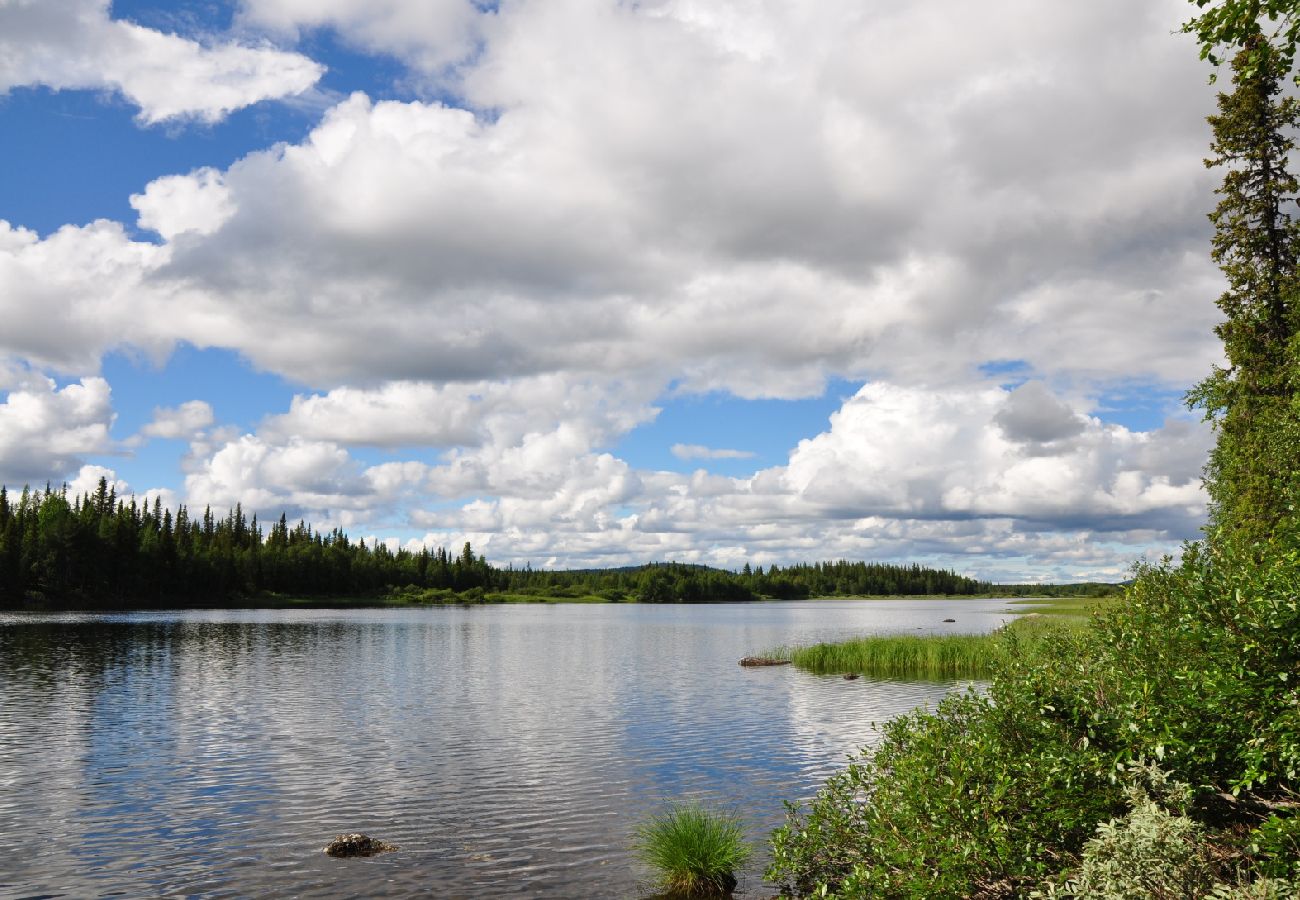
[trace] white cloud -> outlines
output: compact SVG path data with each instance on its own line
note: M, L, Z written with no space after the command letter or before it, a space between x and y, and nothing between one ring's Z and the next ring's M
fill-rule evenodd
M1192 48L1170 32L1184 12L1171 0L1132 10L1119 0L1068 12L1012 0L993 10L832 4L826 8L557 3L509 5L482 19L482 46L462 69L464 94L493 117L432 103L373 102L358 94L331 110L304 143L255 153L227 169L160 178L133 198L141 223L174 243L146 250L121 240L114 251L137 268L132 280L169 312L146 327L119 309L134 290L100 304L119 313L115 340L233 347L264 368L325 389L394 382L499 381L545 373L595 373L755 397L816 395L829 375L934 384L966 381L975 366L1015 350L1041 378L1098 384L1132 377L1181 387L1200 375L1218 354L1212 331L1217 277L1204 251L1209 180L1201 165L1208 94ZM312 28L406 16L416 7L391 2L374 8L335 4L249 3L243 13L268 26ZM105 340L73 331L63 354L91 357Z
M101 378L88 377L59 389L53 380L30 376L23 386L12 388L0 405L0 483L15 486L29 483L35 486L47 481L58 483L70 472L79 468L86 456L111 450L109 430L114 418L108 382Z
M0 356L24 360L34 366L78 373L97 372L101 355L110 347L128 343L157 354L172 347L173 340L167 333L175 321L165 313L166 295L150 290L142 284L145 274L169 252L164 248L128 241L120 224L101 220L84 227L65 226L46 238L0 219L0 317L6 324L0 331Z
M712 448L702 445L679 443L674 443L670 449L673 455L681 460L702 459L746 459L755 457L754 452L734 449Z
M128 483L118 478L115 471L104 466L87 464L82 466L74 477L67 482L69 497L75 498L96 493L101 478L105 480L108 486L119 496L124 498L130 494L130 487Z
M152 421L142 428L140 434L145 437L171 439L191 439L200 431L212 425L214 418L212 407L204 400L191 400L173 408L155 408Z
M325 443L294 440L283 446L271 446L250 434L222 446L195 471L186 477L186 493L192 505L225 508L240 504L247 510L266 510L280 505L292 512L307 508L322 511L328 519L331 510L339 506L355 507L360 491L360 469L341 448Z
M148 184L144 193L131 195L130 203L139 214L139 227L157 232L167 242L183 234L207 235L217 230L235 211L223 182L221 173L211 168L204 168L184 176L169 176L156 179Z
M433 72L463 60L473 52L478 38L480 8L470 0L282 0L241 0L239 18L243 25L292 34L328 27L336 30L343 39L366 50L393 54L422 70Z
M250 435L210 432L195 442L186 489L193 501L300 510L333 523L410 520L437 533L490 536L502 553L583 562L673 557L711 559L989 554L1011 566L1108 571L1146 542L1167 546L1194 531L1203 500L1195 481L1207 442L1204 429L1179 421L1143 434L1091 418L1087 398L1133 380L1176 391L1201 376L1219 353L1212 332L1219 279L1206 255L1212 176L1201 167L1210 97L1191 43L1171 33L1186 14L1183 2L1106 0L1066 7L1016 0L971 4L606 2L509 3L482 15L463 3L244 0L240 26L290 34L326 27L444 78L469 108L352 97L332 109L304 141L252 154L227 168L158 178L131 201L164 246L134 242L113 222L65 229L47 237L0 225L0 356L77 374L93 372L106 349L131 346L160 357L178 340L230 349L309 388ZM616 438L652 416L656 396L703 390L782 398L818 395L828 375L871 382L822 433L794 449L789 464L740 479L641 471L608 451ZM1021 360L1025 385L1011 393L973 374L989 360ZM348 453L357 446L404 450L402 459L367 468ZM155 119L183 105L140 101ZM87 4L93 27L108 14Z
M562 420L583 437L584 447L607 442L652 417L658 411L648 405L656 388L614 379L593 379L555 375L543 375L506 380L438 384L396 380L371 389L344 387L320 394L294 396L288 413L266 419L261 432L277 438L296 436L345 444L392 448L404 446L463 447L492 442L503 445L519 441L527 434L549 429Z
M15 87L42 85L57 89L85 89L118 91L140 109L139 117L146 125L183 117L215 123L234 111L261 101L297 95L313 87L323 72L322 67L303 56L264 46L243 46L227 42L208 45L110 18L110 0L0 0L0 94Z
M502 563L553 559L556 565L624 564L666 558L726 565L838 557L920 560L1000 579L1120 577L1142 550L1171 551L1202 522L1205 500L1197 476L1208 438L1205 426L1178 419L1147 433L1103 424L1040 384L1011 391L994 385L929 390L877 382L867 385L832 416L828 430L793 449L788 465L761 470L746 478L639 470L596 446L600 430L561 422L548 430L507 429L479 434L475 444L448 449L436 465L408 458L366 468L334 442L248 435L207 448L186 482L192 505L227 507L237 502L269 518L284 510L328 526L381 521L403 533L423 528L429 541L455 547L468 539Z
M1200 484L1200 464L1186 464L1209 448L1209 431L1182 423L1149 432L1136 432L1073 412L1041 385L1026 385L1010 393L998 388L952 388L940 392L876 383L866 385L832 417L830 431L799 443L783 476L787 485L832 516L900 515L918 518L1003 517L1068 526L1088 522L1113 528L1168 527L1176 537L1190 537L1203 516L1205 497ZM1176 457L1164 448L1192 443L1202 452ZM1169 466L1177 458L1183 466Z

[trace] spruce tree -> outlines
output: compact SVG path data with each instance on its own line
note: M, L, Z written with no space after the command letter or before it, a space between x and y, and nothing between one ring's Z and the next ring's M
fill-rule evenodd
M1209 216L1215 227L1212 256L1224 274L1228 287L1217 302L1226 318L1215 330L1223 342L1228 367L1219 367L1189 394L1189 402L1204 411L1218 433L1206 470L1206 485L1211 497L1211 524L1219 537L1269 543L1281 530L1293 531L1300 481L1295 471L1300 451L1297 402L1300 318L1300 225L1293 214L1300 184L1289 168L1300 105L1281 90L1289 69L1284 55L1257 34L1246 40L1233 61L1233 90L1219 95L1219 114L1210 117L1214 137L1207 166L1226 168L1217 208Z

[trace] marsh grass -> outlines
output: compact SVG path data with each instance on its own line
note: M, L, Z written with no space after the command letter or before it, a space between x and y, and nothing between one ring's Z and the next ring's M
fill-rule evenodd
M1045 635L1055 629L1082 627L1083 618L1065 615L1052 616L1030 615L1013 621L989 634L975 635L887 635L869 636L842 642L783 648L772 653L776 658L789 659L796 667L818 674L841 674L854 673L874 677L931 680L947 680L990 677L998 663L1015 643L1023 651L1032 652Z
M660 886L666 890L687 897L725 896L736 886L735 871L748 860L752 850L745 844L743 824L737 815L711 810L696 802L673 804L635 829L634 849L638 857L658 873Z

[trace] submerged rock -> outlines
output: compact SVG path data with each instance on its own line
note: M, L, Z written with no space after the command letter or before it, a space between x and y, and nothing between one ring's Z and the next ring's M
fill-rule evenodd
M855 680L861 677L858 673L846 673L842 676L844 680Z
M349 857L368 856L398 850L397 846L368 836L362 833L351 833L338 836L322 849L325 854L336 857Z
M789 660L761 657L746 657L739 661L739 665L747 667L772 666L789 665L791 661Z
M942 621L945 623L954 623L956 620L953 618L946 618Z

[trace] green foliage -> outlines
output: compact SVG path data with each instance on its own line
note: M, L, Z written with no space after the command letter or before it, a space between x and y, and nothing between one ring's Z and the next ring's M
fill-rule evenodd
M841 896L926 896L924 885L933 880L935 897L1019 891L1036 877L1069 868L1098 824L1117 814L1121 798L1115 777L1135 762L1157 759L1173 778L1196 786L1202 802L1189 813L1222 829L1249 820L1251 804L1291 795L1300 761L1300 562L1294 551L1261 558L1258 546L1236 551L1226 542L1212 549L1191 545L1181 563L1142 567L1125 600L1107 606L1087 628L1045 628L1027 642L1008 632L989 697L949 698L933 713L918 713L888 724L881 747L830 780L806 813L795 811L773 838L773 877L795 896L825 891ZM1259 831L1258 874L1288 876L1297 859L1291 824ZM1220 790L1242 795L1240 808L1215 800Z
M743 823L736 815L711 810L697 803L673 804L635 830L635 847L638 857L656 871L663 888L690 896L724 895L736 885L735 872L750 858L751 850L745 843Z
M682 603L748 601L763 595L800 597L816 593L875 591L928 594L984 592L992 586L946 572L914 566L841 562L732 572L702 566L664 563L618 569L557 571L493 567L467 543L454 555L442 548L412 551L351 540L339 529L323 534L302 521L291 527L283 514L267 531L254 516L250 522L238 505L220 518L207 508L195 519L184 505L174 511L119 498L102 478L97 492L73 499L64 490L24 491L16 501L0 485L0 608L30 601L98 608L145 607L165 604L218 605L280 595L304 601L314 598L372 598L398 604L465 602L626 601Z
M1277 55L1277 65L1284 71L1289 71L1294 61L1296 43L1300 35L1300 5L1294 0L1191 0L1201 12L1183 26L1183 32L1195 34L1200 45L1200 56L1217 66L1223 62L1225 50L1229 54L1253 43L1257 35L1265 40L1268 50ZM1252 71L1261 64L1253 57L1249 57L1247 70Z
M0 606L16 606L30 599L89 607L154 606L166 603L222 604L267 592L301 597L376 596L390 586L408 585L463 593L498 586L507 579L466 544L459 556L452 557L444 550L390 551L386 545L351 541L340 529L321 534L302 522L291 527L283 516L265 533L255 516L250 522L238 505L220 520L208 509L196 520L183 505L173 513L156 500L152 505L119 499L103 478L96 493L70 499L65 490L24 491L15 504L0 487Z
M1209 900L1294 900L1300 896L1300 882L1266 877L1242 884L1220 884L1215 886L1208 896Z
M1243 866L1227 832L1218 835L1189 815L1194 793L1188 785L1170 779L1165 772L1154 766L1137 766L1125 791L1131 808L1126 816L1099 824L1096 835L1085 845L1080 868L1068 878L1049 882L1030 896L1052 900L1073 897L1095 900L1179 900L1195 896L1223 900L1290 900L1300 894L1300 885L1257 863L1269 855L1254 844L1255 867ZM1253 834L1268 832L1276 839L1274 825L1290 821L1273 816ZM1279 853L1297 859L1292 835L1283 835L1280 842L1288 845Z
M1300 879L1300 820L1294 816L1284 817L1273 814L1253 830L1248 841L1248 848L1257 861L1258 869L1268 877Z
M734 574L704 567L668 563L648 566L641 570L637 584L636 595L639 602L648 603L684 602L730 602L755 600L758 596Z
M1188 546L1181 562L1142 567L1125 600L1098 615L1095 639L1080 652L1064 648L1042 654L1042 664L1016 673L1046 712L1119 760L1156 758L1180 780L1232 791L1271 789L1294 781L1300 766L1300 608L1300 561L1294 551L1260 556L1258 546L1241 549L1224 542L1216 547Z

